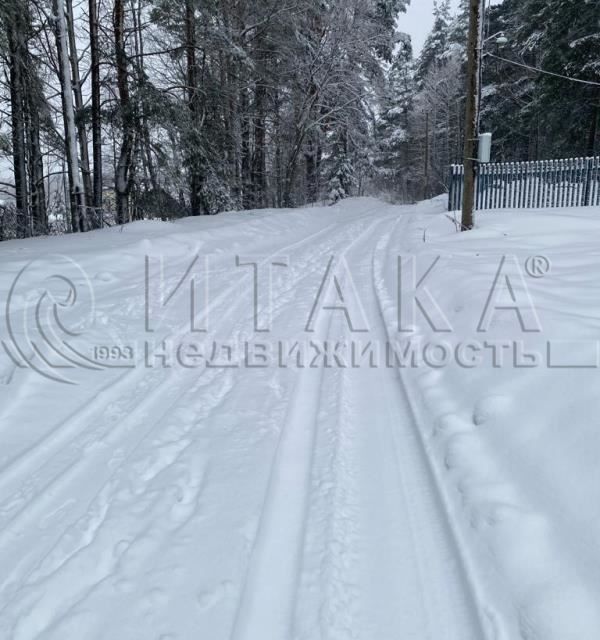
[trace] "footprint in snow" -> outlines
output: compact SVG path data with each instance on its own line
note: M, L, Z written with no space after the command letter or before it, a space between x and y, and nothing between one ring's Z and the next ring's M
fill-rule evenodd
M510 397L502 395L489 395L481 398L475 405L472 418L474 424L480 426L493 421L507 413L511 408L512 402Z
M451 436L460 433L469 433L472 429L472 425L455 413L447 413L437 418L435 425L435 436Z
M215 588L211 590L200 592L197 597L198 604L202 612L212 608L223 599L233 594L234 589L232 581L223 581Z
M106 283L113 283L116 279L116 278L113 273L108 272L104 271L106 272L100 272L96 274L95 279L96 281Z
M437 370L428 370L420 376L420 381L425 388L429 388L432 387L438 383L442 377L442 373Z

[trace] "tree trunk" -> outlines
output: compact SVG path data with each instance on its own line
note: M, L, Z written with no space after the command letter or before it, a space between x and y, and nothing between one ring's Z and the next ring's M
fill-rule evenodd
M92 186L87 135L84 118L84 105L79 68L78 54L74 27L73 12L73 4L72 0L66 0L67 22L67 28L69 44L72 81L75 109L75 120L77 129L81 167L82 180L85 197L86 217L87 219L93 206Z
M282 140L281 108L280 99L276 88L275 90L274 101L274 126L275 146L274 163L275 183L274 206L277 208L281 207L283 202L283 180L282 171L283 167Z
M187 95L188 108L190 113L191 132L189 137L188 166L190 189L190 207L192 216L197 216L208 212L203 195L204 178L202 170L201 130L202 124L200 98L198 90L198 67L196 51L196 32L194 4L194 0L186 0L185 7L185 43L186 51Z
M293 197L293 189L296 177L297 168L301 142L294 144L292 152L286 166L284 181L283 195L282 198L284 207L288 208L294 206Z
M595 90L595 100L592 106L592 112L587 147L587 157L594 157L596 154L596 142L600 117L600 90Z
M317 146L313 136L309 139L304 156L305 156L306 176L307 200L310 203L315 203L318 198L317 154Z
M68 38L65 14L64 0L53 0L56 43L58 57L59 77L61 85L61 95L64 125L65 142L70 192L72 224L72 231L85 231L87 227L86 222L86 206L84 186L80 175L78 153L78 139L73 98L72 83L68 46Z
M41 91L36 81L36 87L31 87L28 96L28 109L29 113L28 124L29 170L31 201L31 221L32 231L35 235L47 233L47 215L43 160L40 145L40 124L39 111L41 95Z
M242 208L246 210L252 208L252 197L251 192L252 188L251 173L251 154L250 131L250 108L247 90L243 86L240 96L241 139L241 175L242 197Z
M115 186L117 224L123 224L129 220L129 205L130 177L134 136L134 121L129 90L128 69L128 61L125 48L124 19L124 0L115 0L113 15L113 23L115 42L116 65L122 128L122 140L116 167Z
M24 84L24 51L23 24L17 7L11 16L12 28L7 29L9 49L11 120L15 191L15 203L17 214L17 227L15 231L18 238L23 236L27 228L28 207L26 152L25 133Z
M298 162L303 145L311 127L314 126L315 108L319 95L319 89L317 84L313 79L310 83L307 93L296 117L296 122L294 140L286 166L283 195L283 203L285 207L289 207L293 206L293 190L298 166Z
M266 140L266 87L263 80L259 80L255 90L255 102L254 106L255 110L254 127L254 147L252 161L251 177L253 197L253 208L261 208L265 206L266 186L266 154L265 150Z
M133 16L136 54L138 61L137 65L138 75L139 103L138 136L140 141L141 153L144 169L144 175L145 189L148 190L148 182L155 194L160 190L153 158L149 125L147 111L147 100L146 77L144 59L144 42L142 20L142 1L138 0L136 8L133 12Z
M102 134L100 78L99 35L97 0L89 0L90 55L91 59L91 91L92 95L91 112L93 156L93 190L92 205L94 213L94 226L103 227L102 207L103 203L103 179L102 156Z
M429 178L430 156L430 148L429 150L430 136L429 131L430 115L428 111L426 114L425 136L424 145L424 164L423 197L424 200L427 200L429 196Z

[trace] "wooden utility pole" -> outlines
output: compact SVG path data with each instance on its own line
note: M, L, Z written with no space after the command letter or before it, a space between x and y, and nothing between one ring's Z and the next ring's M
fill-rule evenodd
M474 223L474 217L473 213L475 200L475 152L478 116L477 111L479 75L481 60L481 0L470 0L467 73L464 144L464 185L462 215L462 231L473 229Z

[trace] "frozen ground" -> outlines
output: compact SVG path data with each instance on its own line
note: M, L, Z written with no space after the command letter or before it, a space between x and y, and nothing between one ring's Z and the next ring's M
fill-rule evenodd
M138 223L81 236L0 243L0 335L5 345L0 356L0 632L1 640L513 640L597 640L600 636L600 384L597 344L600 314L600 212L593 210L486 213L476 231L457 235L439 200L414 207L396 207L358 198L328 208L227 214L172 223Z

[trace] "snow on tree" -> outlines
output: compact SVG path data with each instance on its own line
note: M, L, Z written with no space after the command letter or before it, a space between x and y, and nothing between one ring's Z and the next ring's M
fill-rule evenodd
M434 0L434 25L424 44L423 49L417 61L416 68L416 78L419 85L421 85L429 72L442 65L447 58L450 39L451 19L450 0Z

